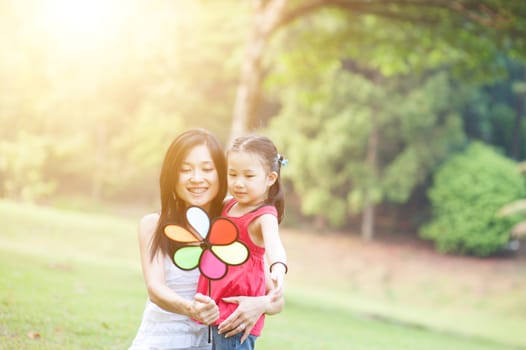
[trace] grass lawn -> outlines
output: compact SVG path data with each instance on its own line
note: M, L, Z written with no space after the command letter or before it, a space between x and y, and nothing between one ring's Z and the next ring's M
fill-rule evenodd
M136 219L119 218L114 216L38 207L10 202L0 201L0 216L2 223L0 234L0 349L127 349L138 327L146 297L139 264L136 234ZM287 284L286 309L279 315L268 317L263 335L258 341L257 350L292 349L421 350L445 349L466 350L487 350L526 349L526 341L517 337L523 327L525 318L522 313L506 317L500 313L513 305L499 303L492 297L484 307L487 313L478 313L470 308L456 310L457 319L447 310L434 310L429 305L418 301L409 308L402 290L410 290L412 286L404 285L404 289L393 289L393 295L376 299L374 292L366 295L347 283L335 282L299 268L301 263L292 246L287 243L292 265L298 267L291 271ZM455 300L455 304L473 303L461 293L446 296ZM512 301L525 296L520 289L508 291ZM417 279L413 288L420 290L421 281ZM491 315L497 315L497 322L490 322Z

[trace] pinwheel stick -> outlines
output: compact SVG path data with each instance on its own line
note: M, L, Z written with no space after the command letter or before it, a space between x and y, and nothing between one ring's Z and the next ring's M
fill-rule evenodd
M210 345L211 341L211 325L209 325L208 328L208 342ZM208 279L208 295L211 296L211 279Z

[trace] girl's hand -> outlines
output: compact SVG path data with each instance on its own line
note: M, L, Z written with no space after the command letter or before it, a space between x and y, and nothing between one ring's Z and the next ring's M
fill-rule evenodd
M241 339L241 344L246 340L257 321L266 311L271 301L272 296L268 296L254 297L249 297L243 296L223 298L223 301L230 303L234 303L239 305L233 313L219 325L218 330L219 334L225 334L225 337L230 337L244 331L244 333Z
M219 310L214 300L209 297L204 295L200 293L197 293L191 303L190 310L190 317L204 324L208 325L216 321L219 317Z

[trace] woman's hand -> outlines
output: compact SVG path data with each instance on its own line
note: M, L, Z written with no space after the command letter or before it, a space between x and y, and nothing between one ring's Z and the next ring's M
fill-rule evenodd
M191 303L190 312L191 318L208 325L216 321L219 317L219 310L214 300L209 297L204 295L200 293L197 293Z
M277 288L269 291L266 296L252 297L242 296L223 298L224 302L238 304L237 308L229 317L219 324L218 329L219 334L225 334L226 338L230 337L244 331L241 341L242 344L248 337L251 331L262 314L272 315L281 312L284 306L284 297L282 288Z
M241 341L242 344L249 335L254 326L262 314L266 313L275 298L282 298L282 294L275 296L274 291L266 296L254 297L249 297L243 296L223 298L223 301L230 303L234 303L239 305L233 313L219 325L218 330L219 334L225 334L225 337L230 337L244 331ZM276 291L278 293L282 292Z

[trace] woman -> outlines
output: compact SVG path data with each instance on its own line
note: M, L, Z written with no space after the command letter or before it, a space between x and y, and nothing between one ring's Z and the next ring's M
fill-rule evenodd
M168 222L186 226L184 218L185 209L189 206L198 206L207 211L212 218L220 214L227 188L226 179L226 163L223 150L215 136L203 129L193 129L180 134L171 144L164 158L160 178L161 212L147 215L141 219L139 227L139 240L142 269L148 293L148 298L141 324L130 350L145 349L178 349L209 350L212 346L208 343L207 326L218 319L219 311L214 301L207 296L195 293L199 276L199 270L186 271L180 270L171 261L176 248L175 244L164 235L163 228ZM239 304L235 312L219 326L219 331L228 337L244 331L244 338L250 334L251 327L262 314L273 314L281 311L283 299L279 290L262 297L237 297L229 298L229 302Z

